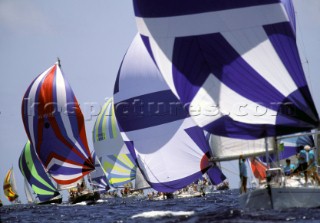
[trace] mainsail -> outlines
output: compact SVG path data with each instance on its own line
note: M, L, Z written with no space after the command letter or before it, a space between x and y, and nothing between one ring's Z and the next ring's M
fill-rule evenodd
M195 125L192 119L172 92L164 81L159 71L153 62L149 54L140 37L137 35L133 41L122 62L118 75L114 90L114 103L116 116L121 132L122 137L145 178L151 187L159 191L168 192L172 192L185 187L201 177L211 166L210 162L209 145L202 129ZM220 181L226 178L220 173Z
M135 182L134 186L134 190L140 190L150 188L150 186L147 181L146 181L139 168L137 168Z
M135 179L136 173L136 164L122 138L119 130L115 115L113 104L113 99L111 98L106 101L99 115L96 120L93 131L93 141L95 153L107 175L109 185L113 187L118 187L130 182Z
M38 76L31 84L25 93L22 104L22 116L25 129L29 139L42 163L47 171L56 182L62 186L67 186L80 180L94 169L94 163L90 154L85 131L84 118L76 98L69 84L65 79L58 63L56 63Z
M211 149L214 157L216 161L226 161L231 160L238 159L240 155L247 156L258 156L266 154L266 144L265 139L246 140L223 137L214 135L210 135L210 141ZM267 139L268 146L268 150L270 153L274 151L275 145L276 147L274 138L271 137Z
M45 170L42 164L37 156L33 147L29 140L25 145L20 156L19 161L19 167L22 174L36 195L40 202L46 202L60 195L57 189L52 182Z
M26 179L25 177L24 179L24 189L25 193L28 203L35 203L35 199L33 195L32 196L32 192L29 186L29 184L27 180Z
M287 134L309 130L319 126L319 117L310 93L300 60L296 42L294 12L291 0L224 0L200 2L196 0L188 0L183 2L168 0L134 0L133 2L138 30L145 45L150 55L172 91L186 107L197 125L213 134L221 136L244 139L253 139Z
M8 171L5 177L3 185L3 190L5 195L10 202L14 202L17 201L18 197L19 197L16 189L15 178L14 179L13 167L11 167Z

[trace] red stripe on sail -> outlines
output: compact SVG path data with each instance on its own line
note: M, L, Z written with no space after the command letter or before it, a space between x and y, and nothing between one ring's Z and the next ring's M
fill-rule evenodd
M82 172L82 175L76 178L69 180L60 180L56 178L53 176L52 177L58 184L65 185L71 184L83 178L83 177L91 172L91 169L90 171L86 171Z
M82 175L76 178L69 180L60 180L52 176L52 177L58 184L65 185L71 184L83 178L84 175L82 173Z
M3 187L4 190L11 188L11 184L5 184Z
M53 158L60 160L60 161L68 163L79 166L79 167L83 167L83 164L81 163L79 163L75 161L70 160L57 154L53 152L51 153L50 153L46 161L45 166L49 166L48 165Z
M207 153L205 154L204 154L200 162L200 169L202 173L204 173L211 167L211 163L209 161L209 154Z
M38 112L39 118L44 118L44 116L53 116L55 111L53 99L53 84L56 68L56 66L54 66L50 71L48 75L44 78L43 82L42 82L39 94L39 101Z
M90 165L94 168L94 163L90 154L90 152L86 136L84 121L84 118L78 103L76 98L74 96L74 100L76 108L75 110L78 126L78 128L80 139L85 148L84 148L87 154L89 154Z
M89 148L86 136L84 121L84 118L78 103L76 98L74 96L75 107L75 111L78 125L79 137L82 143L82 145L84 145L85 152L89 155L88 160L87 158L86 162L89 166L91 168L94 170L94 163L90 154L91 154Z
M48 74L43 80L41 84L38 101L39 101L38 110L38 133L36 149L38 154L40 154L40 149L41 147L44 123L44 119L45 117L49 117L54 115L53 94L53 82L56 69L56 64L49 72Z

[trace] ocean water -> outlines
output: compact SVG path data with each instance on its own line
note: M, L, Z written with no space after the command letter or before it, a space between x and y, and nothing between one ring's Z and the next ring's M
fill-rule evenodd
M254 223L261 222L302 222L306 223L313 222L320 222L320 209L303 209L305 208L282 210L244 210L239 208L238 199L238 190L230 190L228 191L223 191L219 193L209 194L205 197L163 200L156 201L148 200L122 199L123 198L109 199L105 200L93 205L86 205L82 204L72 205L67 204L39 206L37 205L16 205L4 206L0 208L0 215L1 222L70 222L74 223L83 222L114 222L118 223L125 222L135 222L139 223L148 222L212 222L250 222Z

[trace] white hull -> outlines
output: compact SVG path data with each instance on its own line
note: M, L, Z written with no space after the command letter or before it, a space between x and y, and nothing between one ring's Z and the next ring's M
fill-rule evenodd
M248 192L244 194L240 195L240 207L244 208L255 209L274 209L297 208L301 207L306 208L311 208L320 207L320 187L271 187L269 194L267 188L261 188Z

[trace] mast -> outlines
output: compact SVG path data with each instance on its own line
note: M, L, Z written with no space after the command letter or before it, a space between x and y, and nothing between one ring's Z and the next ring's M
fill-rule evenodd
M61 58L57 57L57 61L59 68L61 68L61 64L60 59Z
M274 144L275 142L274 148L274 152L276 160L276 166L279 167L280 167L280 162L279 153L278 142L276 137L274 137Z
M316 130L316 133L314 137L315 143L315 148L317 148L313 151L316 153L317 161L317 166L319 166L320 164L320 154L319 150L320 146L320 137L319 130L320 132L320 128L319 126Z
M270 165L269 160L269 156L268 141L266 136L265 140L265 144L266 156L266 160L267 166L269 169Z

